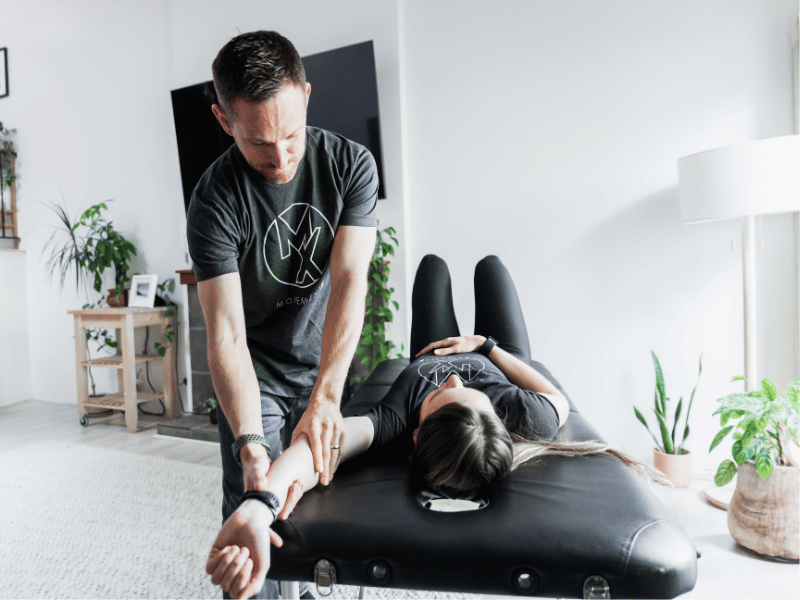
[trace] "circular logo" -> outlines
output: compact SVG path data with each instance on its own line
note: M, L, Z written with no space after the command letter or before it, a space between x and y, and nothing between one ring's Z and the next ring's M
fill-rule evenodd
M266 265L273 278L283 284L300 288L307 288L319 280L327 266L334 237L334 231L330 223L319 210L307 203L295 203L282 212L268 227L264 240L263 254Z
M477 358L456 355L451 357L435 357L428 359L423 359L420 363L418 370L419 375L437 387L444 383L451 374L455 374L465 383L472 381L485 367L483 361Z

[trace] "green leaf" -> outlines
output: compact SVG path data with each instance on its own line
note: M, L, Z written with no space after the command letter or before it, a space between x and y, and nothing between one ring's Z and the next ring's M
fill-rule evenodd
M737 465L732 461L726 458L720 465L714 478L715 484L719 487L723 486L730 482L736 474L737 470Z
M164 357L166 353L166 348L162 346L162 347L157 348L156 350L159 356Z
M746 381L746 377L742 375L736 375L738 376L734 376L731 381L732 383L738 381Z
M656 378L656 388L661 400L662 408L661 413L666 414L666 399L665 384L663 374L659 360L653 351L651 351L653 363L654 363Z
M759 475L762 479L766 479L773 471L775 464L773 452L771 446L761 447L756 455L756 469Z
M394 309L399 311L400 306L398 302L396 301L392 301L392 303L394 306L396 308Z
M770 401L774 401L777 395L776 385L768 378L764 378L762 381L762 392Z
M672 433L672 439L673 445L676 445L677 440L676 439L676 433L678 425L678 421L680 417L682 410L682 397L681 397L677 406L675 415L673 428Z
M730 433L734 426L728 426L717 433L709 449L709 453Z
M370 361L371 360L367 357L364 357L360 362L360 364L365 365L369 365Z
M740 439L733 442L732 450L732 454L735 461L739 466L751 458L755 455L755 447L751 445L749 448L744 448Z
M668 454L674 454L674 448L672 444L667 426L664 417L660 413L656 413L658 424L661 431L662 438L663 444L664 452Z
M645 418L639 410L635 406L634 408L635 414L637 418L645 427L653 439L655 443L656 447L659 447L660 445L655 437L650 430Z
M355 351L355 355L364 355L365 351L364 347L360 345L356 347Z

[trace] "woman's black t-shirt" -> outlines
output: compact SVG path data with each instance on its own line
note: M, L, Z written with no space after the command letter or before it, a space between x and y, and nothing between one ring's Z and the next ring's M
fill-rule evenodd
M452 374L456 374L465 386L486 393L498 414L510 432L519 434L531 439L552 440L558 432L559 424L558 414L552 404L542 395L536 392L522 389L508 381L504 374L486 357L477 352L443 356L424 356L412 362L398 377L384 398L363 415L370 419L374 427L374 436L370 451L380 451L404 436L409 437L419 424L421 405L428 394L436 389Z

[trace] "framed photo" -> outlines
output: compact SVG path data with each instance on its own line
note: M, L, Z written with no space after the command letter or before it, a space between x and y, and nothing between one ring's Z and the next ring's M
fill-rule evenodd
M8 48L0 48L0 98L5 97L9 95L8 68Z
M128 307L142 307L153 308L158 280L158 275L147 275L136 275L132 277L128 301Z

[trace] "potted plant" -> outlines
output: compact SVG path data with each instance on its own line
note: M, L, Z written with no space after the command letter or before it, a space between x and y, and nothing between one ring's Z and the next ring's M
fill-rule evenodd
M137 253L135 246L113 228L113 224L104 217L102 212L108 209L107 203L99 203L85 210L77 220L73 220L63 206L54 203L47 205L57 214L60 224L45 244L43 257L47 257L46 267L51 280L57 273L62 291L70 270L74 269L76 291L83 285L88 295L88 286L101 294L96 302L88 301L82 308L95 308L107 301L103 292L103 275L108 267L114 270L115 286L112 291L116 294L123 291L124 283L129 280L132 259ZM106 348L113 352L118 343L106 329L86 328L86 339L97 342L99 351ZM96 396L95 382L89 368L92 391L92 396Z
M217 408L218 406L217 400L213 397L211 397L201 403L199 407L201 410L200 414L207 414L209 417L211 423L215 425L218 424Z
M355 373L350 382L352 390L362 383L379 364L392 357L392 352L396 347L393 341L386 339L386 324L392 322L394 314L392 308L399 311L399 303L391 298L395 289L388 286L390 270L388 257L395 255L395 249L399 244L393 226L377 231L376 242L368 273L368 289L365 302L365 322L359 344L355 351L353 370ZM397 358L402 357L402 353L396 353Z
M105 299L110 306L125 306L124 286L130 280L133 257L137 255L137 250L134 244L113 228L113 222L107 220L103 214L109 207L103 202L87 208L74 223L65 208L56 204L49 205L57 215L61 225L51 236L45 246L45 250L50 252L47 264L51 278L58 271L62 289L70 267L74 267L76 276L76 289L80 287L81 282L90 282L94 290L102 295L99 301L86 307L99 306ZM110 268L114 276L114 288L108 290L108 297L102 296L104 272Z
M636 418L644 425L656 444L654 451L654 466L665 474L668 479L677 487L687 487L692 481L692 463L690 451L684 447L690 432L689 417L700 375L702 371L702 353L699 362L698 381L691 393L686 411L685 420L680 443L678 444L679 423L683 407L683 396L679 400L676 407L671 432L668 426L667 406L670 400L666 395L666 389L662 370L657 356L651 351L656 377L654 400L654 411L661 435L662 443L653 435L643 414L634 406Z
M722 461L715 476L716 486L724 486L738 473L736 487L728 509L728 528L736 542L756 553L775 558L798 561L800 547L798 527L800 472L796 463L792 464L790 457L797 454L800 388L800 380L793 382L784 394L778 394L774 383L765 377L759 389L746 393L733 393L716 401L721 404L713 414L719 414L721 429L712 442L711 451L733 431L732 458ZM736 376L733 381L745 380L744 376Z

